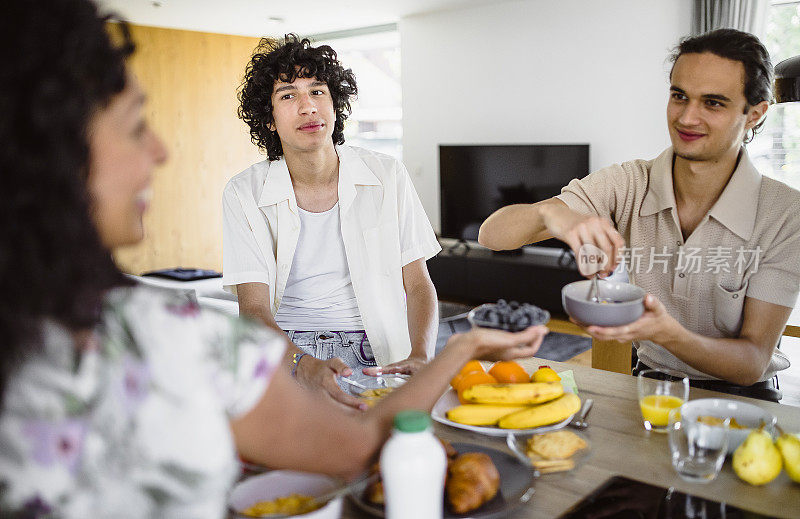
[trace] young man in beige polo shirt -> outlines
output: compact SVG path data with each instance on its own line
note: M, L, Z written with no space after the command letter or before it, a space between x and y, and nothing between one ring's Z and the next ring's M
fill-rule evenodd
M761 176L752 164L744 146L763 122L771 96L772 68L767 51L755 36L726 28L682 41L674 55L666 117L672 146L652 161L637 160L605 168L566 186L559 196L539 203L508 206L491 215L480 228L479 243L496 250L511 249L556 236L577 252L585 243L600 247L613 261L606 267L609 273L622 258L633 282L647 291L644 316L630 325L611 328L590 326L585 329L599 340L635 341L639 367L678 369L688 374L694 386L774 400L780 397L771 380L776 371L787 368L789 362L776 348L800 289L800 193L784 184Z

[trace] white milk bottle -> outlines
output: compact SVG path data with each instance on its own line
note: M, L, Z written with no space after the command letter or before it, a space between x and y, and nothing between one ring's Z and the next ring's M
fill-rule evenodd
M394 427L392 435L383 447L380 458L380 470L383 482L386 514L386 519L440 519L443 514L443 497L445 474L447 465L445 452L442 445L432 432L429 414L416 410L406 410L398 413L394 418Z

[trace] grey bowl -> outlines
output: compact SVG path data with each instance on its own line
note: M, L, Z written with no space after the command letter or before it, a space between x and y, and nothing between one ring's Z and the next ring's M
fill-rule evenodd
M640 287L627 283L598 280L598 287L599 297L607 302L592 302L587 299L591 286L591 280L583 280L568 284L562 290L562 304L566 313L577 322L585 325L608 326L619 326L631 323L639 318L644 313L644 303L645 291Z

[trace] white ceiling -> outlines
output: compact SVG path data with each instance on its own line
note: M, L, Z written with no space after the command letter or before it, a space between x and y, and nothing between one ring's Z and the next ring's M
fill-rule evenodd
M443 11L498 2L497 0L258 0L96 0L104 9L113 11L133 24L252 36L279 36L289 32L305 35L324 33L398 22L403 17L437 11ZM269 20L276 17L279 21Z

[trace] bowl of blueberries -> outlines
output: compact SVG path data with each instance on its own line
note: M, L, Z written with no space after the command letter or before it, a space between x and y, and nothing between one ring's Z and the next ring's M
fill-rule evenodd
M490 303L481 305L471 310L467 317L472 326L499 329L514 332L521 331L531 326L543 325L550 320L550 313L534 305L526 303L521 304L515 301L507 302L501 298L497 303Z

